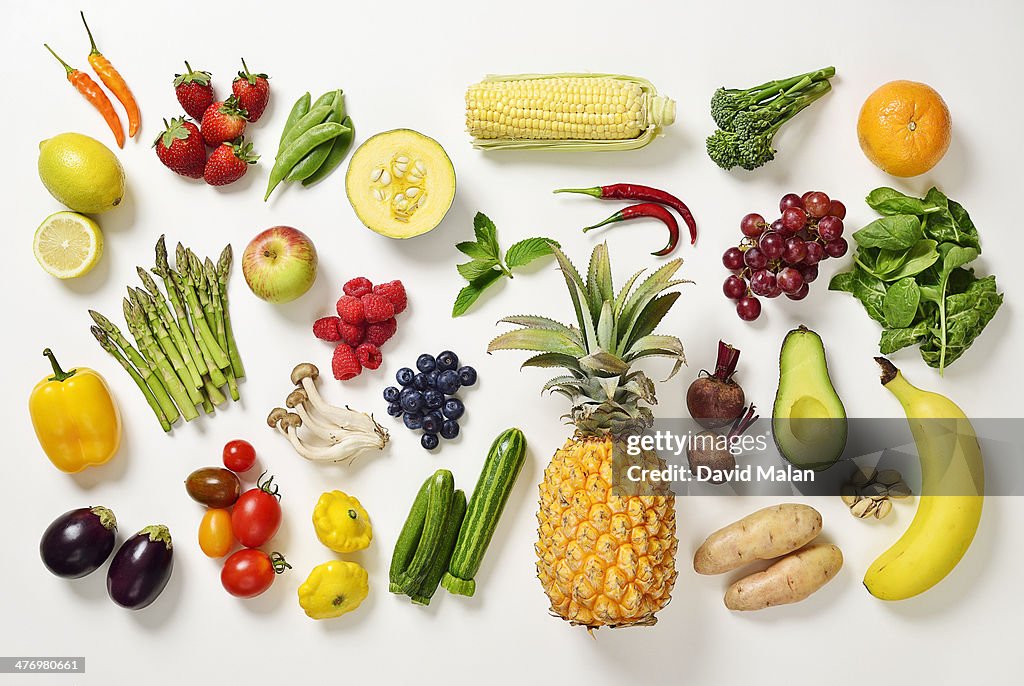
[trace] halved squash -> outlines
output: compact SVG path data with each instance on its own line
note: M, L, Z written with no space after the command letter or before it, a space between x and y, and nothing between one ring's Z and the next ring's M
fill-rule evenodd
M346 176L346 190L349 201L361 222L373 231L391 238L404 239L414 237L432 230L440 223L452 204L455 195L456 179L453 165L442 146L429 137L409 129L396 129L375 135L363 143L352 156Z

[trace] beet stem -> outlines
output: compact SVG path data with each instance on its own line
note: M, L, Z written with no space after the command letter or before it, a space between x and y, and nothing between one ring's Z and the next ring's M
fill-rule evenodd
M740 350L720 340L719 342L718 355L714 377L725 382L731 382L732 377L735 373L740 355Z
M755 414L756 410L756 406L752 403L749 408L745 408L736 419L728 434L729 439L735 438L743 434L760 416Z

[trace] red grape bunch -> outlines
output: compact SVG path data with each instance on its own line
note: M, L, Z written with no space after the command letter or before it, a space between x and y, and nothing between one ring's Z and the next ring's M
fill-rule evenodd
M841 257L848 252L848 243L842 236L846 211L844 204L819 191L809 191L801 196L791 193L782 197L779 204L781 217L768 224L761 214L751 213L741 218L740 229L744 236L739 245L726 250L722 258L723 265L733 273L724 282L723 293L735 302L738 316L745 321L757 320L761 311L759 296L774 298L782 294L793 300L801 300L808 294L809 286L818 276L818 262L831 257Z

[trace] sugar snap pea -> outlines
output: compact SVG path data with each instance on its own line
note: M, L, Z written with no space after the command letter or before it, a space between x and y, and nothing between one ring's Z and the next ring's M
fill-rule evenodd
M344 125L333 122L325 122L316 125L302 133L283 150L279 153L278 157L271 171L267 189L264 200L266 201L272 192L294 166L317 145L337 137L348 129Z
M291 170L285 180L290 182L301 181L307 178L317 171L327 158L334 144L333 139L322 143L303 158ZM326 120L331 122L342 123L346 115L343 91L337 90L332 104L333 110Z
M346 156L353 142L355 131L351 118L347 116L341 123L350 130L341 134L334 139L330 152L325 160L316 171L301 182L304 187L308 187L320 181L330 174L339 166Z
M310 106L311 96L309 92L306 92L294 103L287 118L281 134L281 141L283 141L287 133L301 117L308 113Z
M317 99L313 105L315 107L326 105L332 105L338 94L342 92L340 88L335 90L327 91Z
M312 107L308 113L299 118L291 128L284 132L278 150L278 157L295 140L304 133L316 125L324 123L333 110L332 106L329 104Z

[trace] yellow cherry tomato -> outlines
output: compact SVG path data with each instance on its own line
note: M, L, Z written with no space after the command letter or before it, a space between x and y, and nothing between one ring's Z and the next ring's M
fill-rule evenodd
M198 536L199 544L202 550L208 557L219 558L228 554L234 545L235 539L232 530L231 515L228 509L208 509L204 515L199 527Z
M368 575L365 569L356 563L347 561L333 560L314 567L304 583L299 586L298 591L299 604L310 618L319 620L337 617L356 609L367 596L369 591Z
M345 553L365 549L372 541L372 528L368 514L357 499L339 490L322 493L313 511L312 519L318 539L333 552Z

